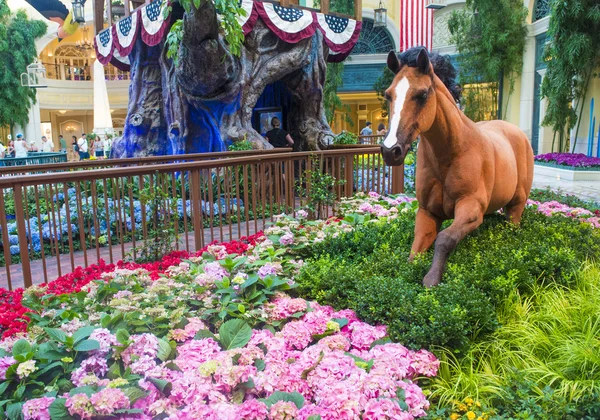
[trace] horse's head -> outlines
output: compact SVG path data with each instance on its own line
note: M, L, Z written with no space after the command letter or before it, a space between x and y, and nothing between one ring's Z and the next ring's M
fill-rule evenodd
M396 74L390 87L386 90L385 95L388 101L390 118L389 131L381 147L383 158L387 165L397 166L402 164L412 143L420 133L429 130L434 121L436 113L436 98L434 88L434 72L427 52L424 48L417 54L416 66L402 65L394 51L389 53L387 63L390 70Z

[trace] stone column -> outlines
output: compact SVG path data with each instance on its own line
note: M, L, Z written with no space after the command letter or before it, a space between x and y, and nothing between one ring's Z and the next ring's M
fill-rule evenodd
M536 41L534 36L528 36L526 42L523 63L523 69L521 77L520 106L520 111L519 126L524 133L531 139L532 133L532 125L534 97L535 69L535 53ZM540 146L540 151L542 150Z
M32 104L29 111L28 122L24 128L23 126L23 134L28 142L34 141L39 150L41 146L41 137L42 135L39 101L36 97L36 102Z

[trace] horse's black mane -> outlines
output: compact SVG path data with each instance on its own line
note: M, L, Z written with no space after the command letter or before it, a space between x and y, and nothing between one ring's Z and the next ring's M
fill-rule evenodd
M444 56L437 53L428 52L428 54L435 73L441 80L451 93L457 103L461 97L462 89L456 81L456 70L452 64L448 56ZM416 67L417 56L424 47L420 47L411 48L401 53L398 58L399 58L401 64L411 67Z

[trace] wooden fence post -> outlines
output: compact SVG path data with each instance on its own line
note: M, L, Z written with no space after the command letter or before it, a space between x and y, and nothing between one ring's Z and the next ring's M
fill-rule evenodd
M25 288L32 286L32 279L29 255L27 233L25 223L25 214L23 204L23 195L22 190L23 186L17 183L14 188L15 213L16 217L18 236L23 278Z
M354 183L353 185L354 171L354 155L345 155L345 182L346 180L345 189L345 196L350 198L353 194L353 189Z
M391 187L391 194L399 194L404 192L404 164L403 164L399 166L390 167L391 173L392 182Z

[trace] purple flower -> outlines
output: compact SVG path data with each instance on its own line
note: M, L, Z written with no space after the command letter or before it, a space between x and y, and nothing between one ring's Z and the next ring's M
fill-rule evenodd
M535 157L536 162L537 161L553 163L557 165L567 166L574 167L582 167L586 168L595 167L600 167L600 158L590 157L584 154L564 153L547 153Z
M259 268L258 273L257 273L260 278L263 279L269 275L276 275L277 273L276 267L270 264L271 263L267 263L263 266Z
M16 363L16 360L11 356L8 356L0 358L0 380L5 380L6 378L6 372L10 366Z

